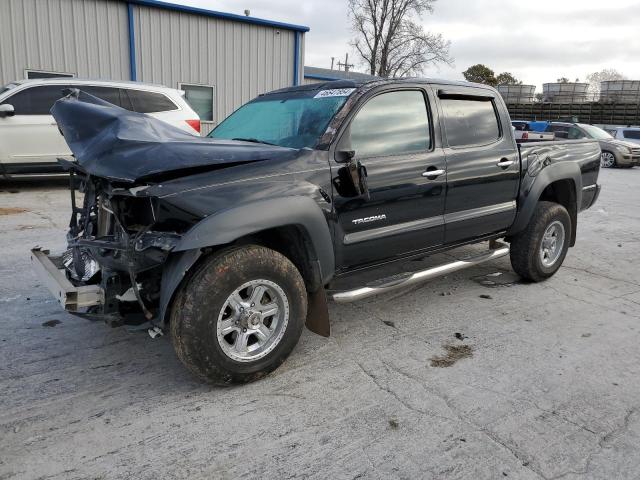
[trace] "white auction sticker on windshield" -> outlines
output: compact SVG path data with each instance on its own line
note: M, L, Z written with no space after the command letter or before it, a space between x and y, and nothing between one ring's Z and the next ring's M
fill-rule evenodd
M315 98L335 97L348 96L357 89L353 88L344 88L342 89L333 89L323 90L317 93L314 97Z

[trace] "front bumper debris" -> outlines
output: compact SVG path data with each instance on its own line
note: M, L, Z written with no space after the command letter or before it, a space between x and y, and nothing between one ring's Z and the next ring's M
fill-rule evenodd
M52 294L65 310L72 312L77 312L85 308L104 304L104 293L101 287L97 285L74 286L65 274L65 270L62 264L62 256L57 256L49 255L49 251L36 247L31 250L31 262L38 275Z

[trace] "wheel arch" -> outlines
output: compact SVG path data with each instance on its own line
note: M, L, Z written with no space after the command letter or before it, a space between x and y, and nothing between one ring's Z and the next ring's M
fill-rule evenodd
M306 197L293 196L289 197L256 201L231 208L206 218L191 228L178 244L165 264L162 275L159 316L160 323L165 324L171 303L179 287L203 256L211 254L231 245L259 244L279 252L291 260L303 277L307 289L310 294L320 292L333 275L335 267L333 244L328 224L323 212L313 199Z
M570 246L575 246L577 227L577 215L582 199L582 178L579 166L571 162L563 162L543 168L537 176L529 181L529 177L525 177L530 183L523 185L518 202L518 211L514 223L507 233L507 236L511 236L525 229L532 217L539 201L551 201L563 205L569 213L571 220L571 229Z

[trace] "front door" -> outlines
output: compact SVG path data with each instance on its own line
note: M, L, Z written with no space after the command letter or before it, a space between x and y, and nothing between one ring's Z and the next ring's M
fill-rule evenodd
M63 96L62 90L69 87L63 85L49 85L45 86L36 86L21 90L1 102L13 105L15 112L15 116L0 118L0 157L5 166L17 165L36 168L42 164L56 163L58 157L70 157L71 153L53 118L49 112L56 100Z
M454 90L437 90L444 132L447 173L447 187L445 217L445 243L450 244L465 241L506 230L515 219L520 170L519 158L512 135L508 114L502 102L495 97L492 90L465 88L458 93Z
M369 196L350 196L334 186L335 209L338 219L336 234L336 263L339 268L347 269L392 259L443 244L443 220L446 179L446 167L442 150L435 147L434 136L439 130L432 120L429 104L429 92L417 87L398 90L379 91L370 96L352 118L338 143L337 150L352 150L367 172ZM339 170L345 168L343 164L332 162L332 175L338 178Z

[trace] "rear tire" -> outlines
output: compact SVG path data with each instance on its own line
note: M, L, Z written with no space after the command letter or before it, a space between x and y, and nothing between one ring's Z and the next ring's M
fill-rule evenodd
M515 272L523 278L535 282L539 282L552 276L561 266L568 250L569 243L572 233L571 221L566 208L561 205L552 202L540 201L526 229L512 238L510 248L510 257L512 266Z
M170 325L172 340L177 356L186 367L200 379L211 384L224 385L250 382L265 376L282 364L298 342L306 319L307 297L304 282L299 272L289 259L276 251L260 246L250 245L224 250L206 259L183 285L174 300L171 312Z

